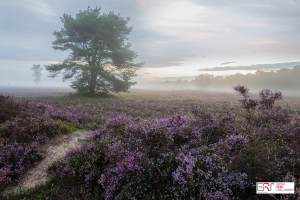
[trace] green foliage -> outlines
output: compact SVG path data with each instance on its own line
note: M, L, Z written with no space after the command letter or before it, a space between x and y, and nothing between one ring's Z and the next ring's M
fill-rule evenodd
M188 116L190 118L195 118L195 116L193 114L189 113Z
M81 144L85 144L89 142L89 139L87 138L78 138L77 141L83 143Z
M75 132L79 130L78 128L71 124L67 123L63 123L63 126L67 128L67 132Z
M100 8L91 9L90 5L87 9L76 14L76 19L70 15L64 14L61 20L64 26L60 31L53 31L56 39L53 43L54 50L72 50L69 58L62 63L45 66L47 70L51 73L50 77L56 77L63 69L64 73L63 81L74 77L75 78L71 83L71 87L76 90L78 94L94 96L96 94L104 95L111 93L125 92L137 82L130 82L136 71L145 63L132 63L133 59L137 57L136 53L130 49L131 43L125 43L126 37L133 29L126 24L130 21L130 17L125 19L117 15L112 12L100 14Z

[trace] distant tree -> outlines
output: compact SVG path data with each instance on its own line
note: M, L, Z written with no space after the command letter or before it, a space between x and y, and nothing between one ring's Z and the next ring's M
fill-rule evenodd
M70 86L79 93L93 95L100 93L108 94L111 93L124 92L128 91L130 87L137 83L130 81L132 77L137 75L134 73L145 63L132 63L133 59L137 57L136 53L129 49L132 44L124 42L129 38L126 37L133 29L126 24L130 21L130 17L125 19L117 15L112 12L100 14L100 8L91 9L89 5L87 9L76 14L76 18L71 17L71 15L64 14L61 20L64 26L59 32L55 31L52 33L56 36L56 40L52 42L54 50L70 50L72 51L68 58L61 63L45 66L47 70L51 72L50 77L56 77L64 68L63 81L75 77Z
M254 73L257 75L261 75L267 72L264 71L259 69L260 70L258 70Z
M285 75L292 71L291 69L290 69L282 68L276 72L279 74Z
M30 69L33 70L34 73L33 74L34 78L35 77L34 81L36 84L37 87L37 83L40 82L41 75L41 71L43 70L39 64L37 65L34 64L34 65L35 66Z
M217 76L213 79L216 81L222 81L224 78L221 76Z
M214 76L211 74L201 74L195 78L195 83L197 87L206 87L212 84Z
M298 66L294 66L293 69L295 71L300 71L300 65L296 65Z

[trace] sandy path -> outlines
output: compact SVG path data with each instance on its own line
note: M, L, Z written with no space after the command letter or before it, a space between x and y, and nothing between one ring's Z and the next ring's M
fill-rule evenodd
M67 152L76 147L80 147L82 143L81 139L88 139L90 136L90 132L83 130L79 130L81 131L74 132L68 135L59 135L51 139L45 144L40 146L39 149L47 152L44 159L37 165L31 168L27 169L21 179L20 185L10 187L6 189L6 191L11 190L15 191L16 189L23 188L31 188L37 185L45 183L49 179L48 175L45 170L47 166L53 162L63 158Z

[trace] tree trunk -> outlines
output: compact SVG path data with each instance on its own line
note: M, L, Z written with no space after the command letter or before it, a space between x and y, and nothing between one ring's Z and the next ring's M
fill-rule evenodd
M90 95L93 95L91 96L95 95L95 89L97 77L96 71L92 70L91 71L91 77L89 87L89 91Z

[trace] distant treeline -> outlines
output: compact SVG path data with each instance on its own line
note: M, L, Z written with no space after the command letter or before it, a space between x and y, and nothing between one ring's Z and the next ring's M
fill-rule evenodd
M182 80L180 79L176 81L171 81L167 80L163 82L151 82L155 84L160 84L166 86L176 86L174 85L179 86L190 86L192 84L196 85L195 84L195 80L193 80L189 82L186 80Z
M291 90L300 90L300 65L292 67L292 69L288 69L284 68L277 71L266 72L262 70L258 70L253 74L249 73L245 75L239 73L225 77L219 76L214 77L212 74L202 74L198 76L195 80L189 82L185 80L185 81L180 80L176 81L169 81L159 82L155 84L160 84L166 86L188 86L195 85L200 88L206 89L211 89L226 88L238 85L238 84L242 85L246 85L253 88L272 88L280 90L280 89Z

